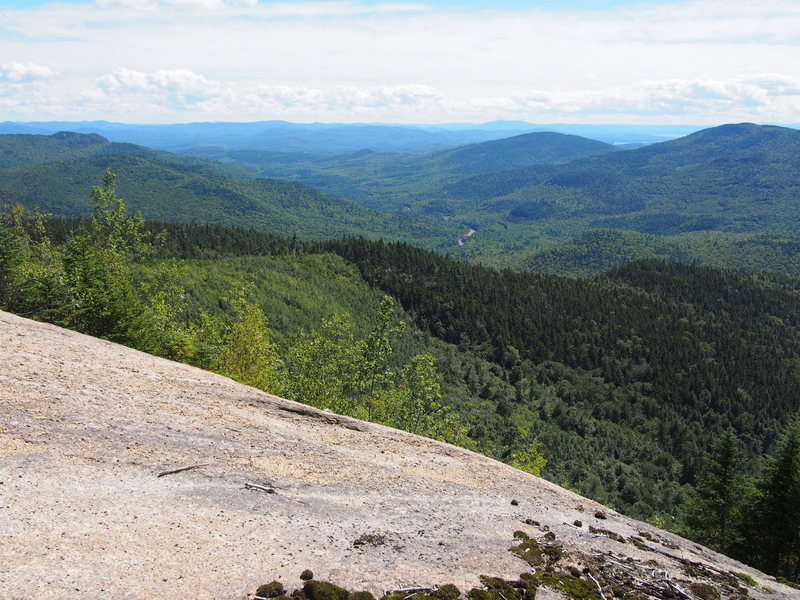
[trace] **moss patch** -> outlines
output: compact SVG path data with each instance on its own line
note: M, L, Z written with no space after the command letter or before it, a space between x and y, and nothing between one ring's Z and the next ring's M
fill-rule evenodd
M698 582L690 584L689 588L694 595L703 600L720 600L721 594L717 588L709 584Z
M523 560L533 567L549 565L556 562L566 555L565 554L560 544L556 542L555 534L549 532L545 535L543 540L538 541L532 538L522 531L516 531L514 534L515 539L518 540L518 544L509 549Z
M345 589L328 582L322 581L308 580L303 587L303 592L308 600L348 600L350 593Z
M562 573L545 573L536 573L535 577L539 580L540 584L563 591L568 597L574 600L602 600L595 586L592 582L586 581L573 576Z

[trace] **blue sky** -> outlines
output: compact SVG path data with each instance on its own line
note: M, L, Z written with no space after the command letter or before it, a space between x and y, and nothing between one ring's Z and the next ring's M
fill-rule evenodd
M183 122L195 120L249 120L430 122L516 119L536 122L713 124L742 121L800 123L800 2L793 0L718 0L624 1L554 0L463 3L446 0L345 0L274 2L260 0L67 0L59 2L0 0L0 120L105 119L129 122Z

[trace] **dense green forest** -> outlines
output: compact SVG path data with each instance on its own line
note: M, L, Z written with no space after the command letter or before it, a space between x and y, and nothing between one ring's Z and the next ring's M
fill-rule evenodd
M585 277L591 277L640 259L654 259L754 272L769 271L800 276L800 240L795 236L780 237L755 234L738 234L719 232L698 232L672 236L656 235L618 229L593 229L544 250L519 253L513 260L514 265L524 265L524 270Z
M579 159L564 165L542 165L470 177L426 193L427 200L420 200L419 209L435 214L456 215L479 231L463 255L490 260L498 258L515 267L524 267L524 254L553 245L592 229L616 229L663 236L690 236L697 232L747 233L796 239L798 226L795 202L800 184L797 180L800 132L792 129L742 124L710 128L683 138L628 151L615 152ZM692 250L691 244L685 244L684 249Z

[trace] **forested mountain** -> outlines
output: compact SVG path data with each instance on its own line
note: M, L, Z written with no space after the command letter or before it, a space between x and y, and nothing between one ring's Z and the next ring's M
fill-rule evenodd
M500 171L537 164L556 164L565 163L578 158L610 152L614 151L614 146L594 140L577 136L551 132L536 132L498 140L469 145L436 153L420 158L419 164L429 163L430 167L444 169L456 174L474 174Z
M85 192L111 167L119 176L119 188L133 210L139 210L148 218L175 221L194 221L240 225L307 238L334 237L344 235L360 235L393 239L410 239L433 246L454 241L461 232L460 228L440 220L403 215L392 215L367 209L349 200L324 193L300 183L252 177L231 167L198 159L179 156L134 145L109 143L99 136L59 132L51 136L7 135L0 138L0 207L17 203L62 216L77 216L91 211Z
M381 209L395 209L399 206L413 207L423 192L468 176L539 164L564 163L580 157L614 151L611 145L577 136L550 132L536 132L462 146L448 150L419 155L368 151L364 150L353 153L326 155L281 153L253 150L210 148L197 148L185 152L190 155L206 158L241 167L261 176L292 178L327 191L353 199L366 206Z
M578 137L549 133L532 133L420 156L367 152L319 156L241 150L197 149L192 153L236 165L262 175L291 177L349 198L366 206L382 208L402 206L411 212L446 218L478 232L463 246L448 249L460 258L521 269L536 268L581 275L591 274L640 258L663 257L688 262L795 273L798 216L793 203L799 190L798 165L800 133L796 129L740 124L702 130L686 137L633 150L609 152L612 148ZM603 257L590 265L570 256L574 253ZM593 229L617 230L614 239L606 235L581 235ZM758 241L748 239L745 234L758 234ZM530 166L506 169L527 162Z
M584 158L565 165L521 169L467 179L442 189L452 213L461 211L510 220L546 220L553 224L563 221L636 230L646 233L665 234L707 229L747 232L772 230L795 232L798 219L793 202L800 186L797 170L800 165L800 131L785 128L742 124L716 127L679 139L634 150Z
M479 231L462 251L462 256L522 268L536 264L535 254L596 228L623 230L659 236L681 236L685 239L653 240L656 245L676 245L688 260L707 261L706 251L719 254L692 239L697 232L748 233L770 238L777 248L788 249L783 243L795 244L800 217L794 202L800 189L800 132L792 129L744 124L711 128L680 139L632 150L579 159L566 165L539 166L471 177L432 192L422 208L433 214L450 214ZM752 258L743 255L735 241L723 241L719 242L739 254L728 263L740 266L763 263L763 246L747 244L743 250L755 252ZM616 254L618 249L595 236L597 245L589 251L599 254ZM576 243L586 247L586 237ZM648 252L633 257L653 256Z
M259 151L198 151L221 162L171 154L131 144L108 143L98 136L62 133L52 136L0 135L0 204L19 202L61 214L78 214L87 210L81 194L109 166L120 173L120 192L149 218L204 221L249 226L311 238L352 235L399 240L451 253L461 259L508 267L587 276L641 258L658 258L746 269L798 273L797 215L792 201L798 189L796 162L799 132L791 129L734 124L699 132L687 137L635 150L609 152L611 147L578 137L547 133L532 133L419 156L367 151L327 156ZM494 169L516 162L566 159L569 155L604 151L600 155L581 158L562 165L544 165L473 175L467 172ZM265 176L289 175L342 195L338 198L295 183L259 179L253 173ZM471 227L478 232L467 240L462 238Z

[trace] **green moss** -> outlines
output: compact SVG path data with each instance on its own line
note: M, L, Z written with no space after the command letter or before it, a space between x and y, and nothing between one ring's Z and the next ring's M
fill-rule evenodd
M472 588L467 594L467 598L470 600L494 600L490 594L488 590L485 590L477 588Z
M572 600L602 600L597 591L596 587L592 582L586 581L570 575L554 573L536 573L535 576L540 582L543 585L561 590Z
M375 600L374 595L367 591L362 591L353 593L349 596L349 600Z
M700 582L690 584L689 588L692 593L703 600L720 600L721 594L717 588L709 584Z
M285 596L286 591L283 585L277 581L272 581L272 582L259 586L255 595L264 598L276 598L280 596Z
M515 539L520 540L519 544L511 548L510 551L532 566L541 566L544 562L543 554L541 549L535 540L531 538L525 533L517 530L514 534Z
M619 586L613 586L612 589L613 597L622 600L644 600L643 598L637 595L631 593L627 591L623 588Z
M518 586L529 590L535 590L540 584L534 573L521 573Z
M543 541L538 542L521 531L516 531L514 536L520 543L516 546L510 548L510 551L524 560L530 565L534 567L553 564L559 560L565 555L560 545L556 543L555 533L549 532L546 533Z
M455 585L451 584L447 584L431 592L430 596L437 600L457 600L460 596L460 591Z
M519 600L519 593L510 583L500 578L494 577L481 576L480 578L483 585L490 593L491 598L498 600Z
M785 585L796 589L800 589L800 584L797 583L789 580L782 576L777 576L776 581Z
M350 595L347 590L328 582L322 581L308 580L303 587L303 591L308 600L348 600Z

